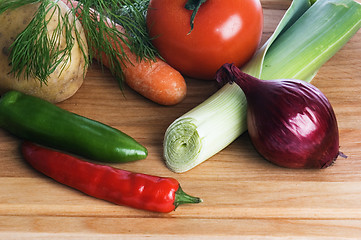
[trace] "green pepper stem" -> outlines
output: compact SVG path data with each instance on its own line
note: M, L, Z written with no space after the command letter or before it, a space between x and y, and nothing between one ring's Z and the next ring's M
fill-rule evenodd
M175 202L174 200L175 210L179 205L183 204L192 203L201 203L203 200L197 197L194 197L189 195L183 191L180 185L177 191L175 193Z

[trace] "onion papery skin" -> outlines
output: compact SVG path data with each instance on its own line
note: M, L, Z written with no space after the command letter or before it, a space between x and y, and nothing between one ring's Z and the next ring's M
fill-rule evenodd
M234 82L239 85L246 95L247 103L247 123L249 135L254 146L259 153L267 160L279 166L289 168L325 168L331 165L335 161L339 154L339 135L336 117L332 107L329 101L321 91L311 84L304 81L292 79L264 80L260 80L242 72L239 68L231 64L225 64L217 73L217 80L223 83L230 82Z

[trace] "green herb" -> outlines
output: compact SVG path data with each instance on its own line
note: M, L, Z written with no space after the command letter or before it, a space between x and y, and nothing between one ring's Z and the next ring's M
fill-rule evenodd
M41 83L45 83L46 84L48 76L60 65L62 70L69 59L71 55L71 51L74 45L74 40L72 36L72 30L76 30L74 22L69 19L68 13L63 17L63 21L59 21L58 25L52 34L48 37L48 32L47 25L51 18L55 16L56 12L59 12L58 18L60 18L60 7L55 3L49 0L41 2L35 16L24 31L16 38L15 42L11 45L10 60L12 67L11 73L15 74L18 79L23 73L26 78L35 77L39 79ZM65 29L64 33L65 41L66 41L65 48L61 48L59 43L62 37L63 28ZM50 19L46 19L46 17L49 12L51 17ZM86 53L83 51L86 60L87 58ZM38 1L33 1L33 3L40 2Z
M102 64L102 54L106 55L108 59L111 72L117 79L121 86L123 79L122 62L129 61L119 42L124 42L130 49L134 53L141 59L154 59L157 54L148 37L146 29L144 9L146 9L148 2L144 1L118 0L81 0L77 6L73 6L71 10L64 15L58 14L59 23L53 34L49 36L47 29L48 20L45 18L49 12L53 18L60 9L56 2L59 0L0 0L0 14L8 10L15 9L21 6L38 3L39 7L32 20L23 32L19 35L11 46L10 51L10 60L12 68L11 72L18 78L23 74L27 78L31 77L36 78L42 83L47 83L47 79L58 67L62 70L67 62L70 58L75 39L77 40L80 48L86 60L85 68L92 63L92 59L96 56ZM79 32L75 26L77 18L79 18L86 33L87 43L83 42ZM59 42L62 36L65 36L66 46L60 49ZM120 24L126 31L123 32L116 28L116 23ZM86 53L86 46L89 50L88 56ZM71 35L73 31L75 34L75 38Z
M114 10L115 17L113 21L123 26L126 31L129 39L131 37L131 41L134 46L134 53L141 58L149 58L154 60L155 56L160 57L150 41L149 38L145 19L149 3L149 0L134 0L129 2L129 4L124 4L118 8ZM125 18L129 21L124 21Z

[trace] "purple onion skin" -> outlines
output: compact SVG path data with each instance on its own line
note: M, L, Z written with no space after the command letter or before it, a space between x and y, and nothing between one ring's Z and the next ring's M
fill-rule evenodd
M234 82L239 85L245 94L247 101L247 117L248 131L252 142L257 151L267 160L279 166L289 168L314 168L318 169L328 167L335 161L339 154L339 136L337 123L334 111L329 101L322 92L311 84L300 80L287 79L271 80L260 80L242 72L239 68L231 64L225 64L218 71L216 77L217 81L223 84L230 82Z

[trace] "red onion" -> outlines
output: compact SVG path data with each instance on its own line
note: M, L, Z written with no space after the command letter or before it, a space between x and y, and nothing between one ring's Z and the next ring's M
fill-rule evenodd
M331 165L339 155L339 138L337 122L333 109L329 101L321 91L311 84L304 81L291 79L267 80L261 80L242 72L239 68L231 64L225 64L218 71L216 77L218 82L225 84L234 82L239 85L245 94L247 101L247 119L248 131L252 142L257 151L267 160L277 165L289 168L325 168Z

